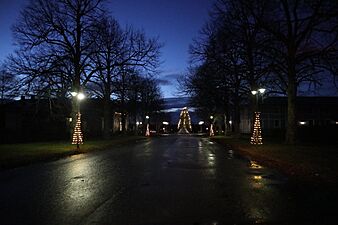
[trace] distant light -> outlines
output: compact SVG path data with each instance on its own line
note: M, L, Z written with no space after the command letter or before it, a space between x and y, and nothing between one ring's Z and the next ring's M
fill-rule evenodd
M149 119L149 116L147 114L146 119Z
M80 100L83 100L85 97L86 96L82 93L78 93L77 97L79 101Z
M71 117L67 119L69 120L67 121L72 122L72 118Z
M338 125L338 121L336 121L335 124Z
M71 92L71 94L73 97L77 96L78 93L76 92Z
M232 124L232 121L230 119L229 124Z
M257 90L262 94L267 90L263 88L261 88Z
M169 125L169 123L165 121L163 121L162 124L165 125Z
M200 122L197 124L202 125L204 124L204 121L198 121Z
M137 120L136 125L139 125L141 123L138 121Z
M257 93L257 91L254 90L250 92L253 94L254 95L258 94Z
M139 124L142 125L142 121L140 121Z
M299 124L301 125L305 125L308 124L304 121L300 121Z
M258 175L254 175L253 178L255 180L262 180L262 176Z
M215 118L211 115L210 118L211 119Z

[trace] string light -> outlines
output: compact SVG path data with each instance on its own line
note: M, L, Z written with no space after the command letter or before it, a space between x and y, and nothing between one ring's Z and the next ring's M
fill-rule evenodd
M213 125L211 122L210 129L210 136L214 136L214 132Z
M189 133L189 129L190 131L192 130L191 121L189 114L188 109L187 107L184 107L181 112L180 114L180 118L178 124L178 129L179 129L178 133Z
M79 148L79 144L83 144L83 135L81 129L81 114L79 113L77 113L77 119L76 124L74 130L72 142L72 144L76 144L77 146L77 148Z
M149 124L148 122L146 128L146 132L145 136L150 136L150 133Z
M255 120L254 124L253 133L251 139L251 144L258 145L264 144L262 142L261 128L260 117L260 112L255 112Z

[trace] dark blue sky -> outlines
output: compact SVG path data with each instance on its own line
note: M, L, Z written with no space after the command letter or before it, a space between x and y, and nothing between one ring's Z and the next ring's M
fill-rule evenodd
M176 91L176 79L178 75L186 70L188 63L188 48L191 43L193 38L197 36L200 29L208 18L208 12L212 6L213 0L111 0L109 6L109 10L115 18L119 21L122 26L129 24L135 27L144 29L148 36L157 37L165 44L162 50L162 59L163 63L160 69L162 72L159 79L162 80L161 85L162 90L165 97L170 97L175 95ZM18 16L20 11L30 0L0 0L0 60L3 60L7 55L13 51L12 40L10 28Z

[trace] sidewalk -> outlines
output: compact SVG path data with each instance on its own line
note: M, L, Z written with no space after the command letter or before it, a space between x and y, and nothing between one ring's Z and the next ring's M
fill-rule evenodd
M224 146L230 145L240 154L258 162L261 164L278 170L286 175L294 181L309 182L320 185L324 184L333 185L337 185L338 181L338 146L328 145L327 146L321 145L297 145L293 146L280 143L266 141L260 146L254 146L250 144L248 139L239 139L217 136L219 137L213 137L212 140Z

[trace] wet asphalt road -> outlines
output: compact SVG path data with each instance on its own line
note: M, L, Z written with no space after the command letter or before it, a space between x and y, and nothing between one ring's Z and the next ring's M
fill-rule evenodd
M0 172L0 224L111 224L115 225L178 224L251 224L255 223L274 224L318 224L335 223L338 218L336 211L337 201L337 189L315 188L290 184L287 179L272 170L236 156L231 149L222 147L204 138L189 136L170 136L151 139L134 144L118 147L119 154L110 150L74 156L53 162L36 165Z

